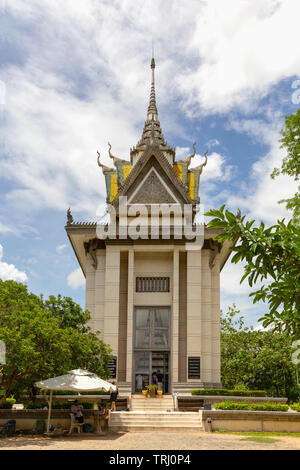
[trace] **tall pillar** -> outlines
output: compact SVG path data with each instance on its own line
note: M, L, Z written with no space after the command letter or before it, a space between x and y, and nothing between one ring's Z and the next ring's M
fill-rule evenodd
M200 368L201 366L201 337L202 333L201 316L201 250L188 250L187 253L187 361L189 357L200 357ZM201 379L201 375L199 379L189 379L187 376L187 381L193 383L199 383Z
M103 339L104 335L104 313L105 291L105 251L105 249L97 250L96 257L97 255L97 268L95 272L95 301L94 324L94 329L101 332L100 338Z
M178 370L179 362L178 364L179 342L179 252L178 247L174 247L173 258L173 296L172 321L172 334L171 349L172 353L171 368L171 376L172 384L178 382Z
M202 371L201 378L204 383L212 383L212 313L211 309L212 285L212 274L210 266L210 250L204 249L202 253L202 323L201 366Z
M118 345L119 313L119 292L120 270L120 251L118 247L107 245L106 250L105 282L105 298L104 321L104 341L111 346L113 355L118 356Z
M93 261L90 255L88 253L86 256L86 277L85 308L90 312L91 316L89 323L90 327L95 331L96 330L95 325L95 269L93 265Z
M127 320L127 349L126 372L126 382L132 383L132 373L133 351L133 315L134 293L134 252L133 247L130 247L128 254L128 297Z
M221 387L221 375L220 354L221 356L220 347L220 283L220 255L218 254L214 261L214 265L212 269L212 279L211 302L211 310L212 332L212 382L217 386Z

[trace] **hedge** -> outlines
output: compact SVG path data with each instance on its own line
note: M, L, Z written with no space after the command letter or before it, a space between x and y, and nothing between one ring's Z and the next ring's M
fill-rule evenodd
M33 401L29 402L24 405L25 409L41 409L48 408L48 404L45 400L45 402L37 402L39 401L31 402ZM72 406L74 402L65 402L57 400L53 400L52 404L52 408L55 409L70 409ZM93 403L87 402L80 402L84 409L92 409L93 407Z
M13 405L14 404L16 403L16 399L12 397L8 398L6 398L5 402L4 402L0 404L0 409L11 409Z
M215 409L220 410L235 410L258 411L268 411L287 412L289 407L288 405L275 403L277 404L268 402L264 403L254 404L256 403L236 402L231 401L227 401L214 404Z
M204 395L225 396L237 396L258 397L265 397L267 393L263 390L239 390L217 389L197 389L195 390L191 390L191 394L195 396L200 395Z
M298 403L290 405L290 407L294 410L298 412L300 412L300 403Z

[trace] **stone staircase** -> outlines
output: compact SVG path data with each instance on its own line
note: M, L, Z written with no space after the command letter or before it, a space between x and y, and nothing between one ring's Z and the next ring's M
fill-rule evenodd
M164 395L161 397L150 398L150 397L145 398L141 395L132 395L130 402L130 410L133 411L174 411L174 400L172 396L168 395Z
M184 412L174 411L174 402L172 397L167 395L159 398L145 398L140 395L133 395L130 399L130 412L122 411L110 413L109 424L110 431L130 432L151 431L166 431L189 432L198 432L203 431L202 424L202 412Z
M110 413L109 426L110 431L121 432L143 432L147 431L188 432L199 432L203 431L202 422L202 412L185 412L147 411L122 411Z

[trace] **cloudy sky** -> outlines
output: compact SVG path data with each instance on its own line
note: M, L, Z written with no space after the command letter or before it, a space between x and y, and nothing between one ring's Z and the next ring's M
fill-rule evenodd
M206 210L225 204L234 211L239 208L250 217L270 224L287 215L283 205L278 205L277 201L292 194L295 188L289 179L281 177L273 181L269 175L273 168L280 165L283 154L278 145L279 132L287 114L295 112L300 102L299 0L226 0L211 0L207 1L193 0L108 0L2 0L0 58L0 278L27 282L31 290L37 293L70 295L84 306L84 282L64 230L66 210L70 206L76 220L93 220L98 205L104 202L105 194L104 179L96 164L96 149L100 150L104 163L108 164L107 141L112 143L114 153L124 158L129 158L129 148L137 143L142 131L149 97L151 45L153 37L156 62L156 90L160 121L166 138L182 158L196 139L199 155L209 148L209 160L202 177L200 195ZM247 285L238 285L243 267L227 264L222 273L222 308L235 303L253 326L266 308L263 304L253 306L249 298Z

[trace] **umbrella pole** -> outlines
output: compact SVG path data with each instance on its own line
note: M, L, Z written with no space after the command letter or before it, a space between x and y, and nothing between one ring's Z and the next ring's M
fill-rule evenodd
M47 433L49 433L50 425L51 410L52 406L53 390L50 390L50 398L48 404L48 412L47 429Z

